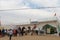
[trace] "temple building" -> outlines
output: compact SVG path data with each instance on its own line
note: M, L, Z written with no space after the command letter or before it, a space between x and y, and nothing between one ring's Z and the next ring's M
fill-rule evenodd
M45 20L32 21L31 20L30 24L27 24L17 25L17 27L25 27L25 28L29 27L34 28L32 27L36 26L36 30L40 30L38 29L42 30L42 29L46 31L46 33L50 33L54 32L54 33L58 31L58 25L59 25L57 20L54 16L53 18L48 18ZM51 31L52 30L54 31Z

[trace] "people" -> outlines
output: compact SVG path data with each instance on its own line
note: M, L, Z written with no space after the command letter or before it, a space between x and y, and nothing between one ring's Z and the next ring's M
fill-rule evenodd
M13 30L11 28L9 31L9 40L11 40L13 34Z
M11 29L5 30L7 29L3 29L1 30L0 28L0 37L2 35L3 36L7 34L9 36L9 40L11 40L11 37L14 36L12 35L17 36L17 32L18 33L20 37L21 34L23 36L29 34L30 35L34 35L32 34L37 35L35 34L39 35L37 34L41 35L39 34L44 34L44 30L40 30L40 27L39 30L37 26L36 28L36 24L35 26L31 28L30 26L26 27L23 26L22 28L20 27L19 27L16 29Z
M16 36L17 36L17 30L15 28L13 31L13 35Z
M4 32L5 34L6 36L7 34L7 30L6 28Z
M23 36L25 32L24 29L25 31L25 27L22 27L21 33L22 35Z
M18 27L17 31L20 37L21 33L21 27Z
M27 30L29 35L33 34L32 33L32 29L29 25L27 28L29 29Z
M31 31L31 27L29 25L28 29L28 33L32 32Z
M38 31L36 30L37 26L35 23L34 26L32 29L32 34L30 35L37 34L38 36Z
M24 34L27 35L27 28L24 29Z
M38 30L35 30L35 31L38 36Z
M5 36L5 29L2 29L2 36Z
M1 33L1 28L0 31L0 38L2 36Z

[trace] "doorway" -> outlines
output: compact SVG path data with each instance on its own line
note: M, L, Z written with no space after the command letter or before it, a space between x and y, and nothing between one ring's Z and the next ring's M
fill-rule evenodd
M57 33L57 31L56 27L55 27L51 25L47 24L45 25L44 25L42 29L45 30L46 34L53 34Z

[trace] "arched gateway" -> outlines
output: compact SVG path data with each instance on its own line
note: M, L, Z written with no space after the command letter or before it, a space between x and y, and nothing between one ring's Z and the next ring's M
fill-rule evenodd
M47 24L43 26L42 30L45 30L46 34L52 34L57 33L57 28L51 25Z
M57 31L58 25L57 20L49 20L51 21L39 22L39 24L37 26L41 29L39 30L43 30L47 33L45 34L52 34L57 33L58 29Z

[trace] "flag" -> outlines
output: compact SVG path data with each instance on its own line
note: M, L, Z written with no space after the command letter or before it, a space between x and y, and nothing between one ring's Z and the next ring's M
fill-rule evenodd
M56 13L53 15L56 16Z

